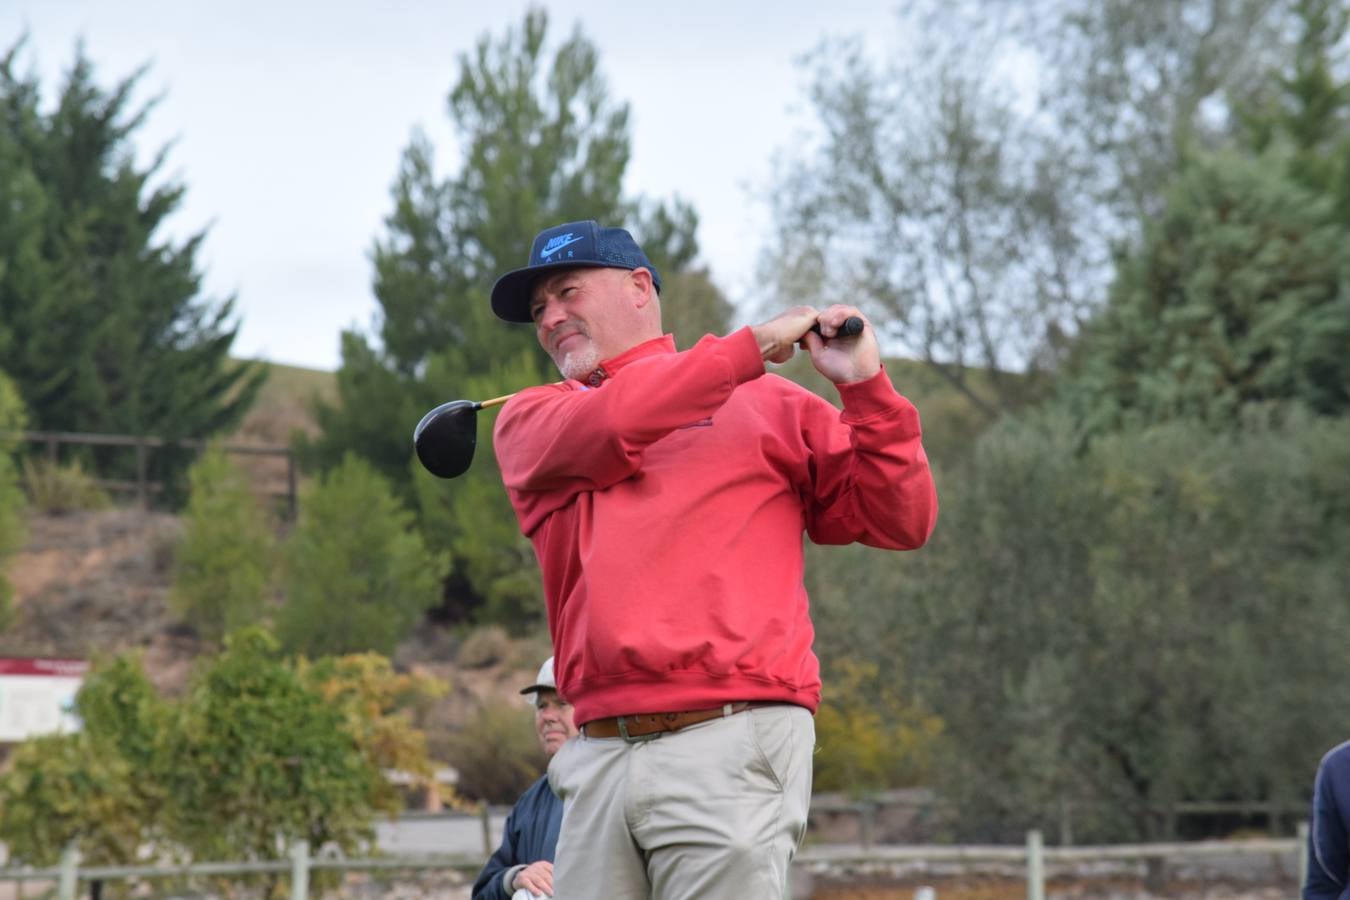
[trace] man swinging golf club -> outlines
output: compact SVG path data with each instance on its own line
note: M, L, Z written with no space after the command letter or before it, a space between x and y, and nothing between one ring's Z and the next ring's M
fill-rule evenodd
M797 307L723 337L707 336L682 353L661 327L659 274L627 231L584 220L549 228L535 238L526 266L498 279L490 299L497 316L529 325L567 380L522 391L504 405L495 428L495 452L522 531L532 542L541 566L559 690L571 700L582 735L567 742L549 764L549 781L565 805L553 885L559 898L776 898L785 895L789 864L806 828L820 680L803 580L803 530L814 542L912 550L926 542L936 520L936 497L916 410L888 381L871 327L855 337L838 337L840 326L858 309ZM765 373L765 361L784 363L800 344L841 395L843 411L785 379Z

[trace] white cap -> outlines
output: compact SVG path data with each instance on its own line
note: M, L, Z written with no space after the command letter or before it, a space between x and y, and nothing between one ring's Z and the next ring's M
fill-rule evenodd
M537 693L540 689L557 690L553 669L553 657L549 657L540 667L534 683L520 691L521 694Z

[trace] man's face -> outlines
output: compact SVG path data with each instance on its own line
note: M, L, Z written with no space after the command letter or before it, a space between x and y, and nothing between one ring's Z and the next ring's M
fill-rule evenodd
M574 722L572 706L558 696L556 690L542 689L535 694L535 720L536 732L542 749L547 756L552 757L569 738L579 734Z
M604 360L624 351L641 339L633 329L638 320L633 304L633 272L624 269L604 268L578 268L564 271L540 280L533 288L530 311L539 343L551 357L564 377L583 381Z

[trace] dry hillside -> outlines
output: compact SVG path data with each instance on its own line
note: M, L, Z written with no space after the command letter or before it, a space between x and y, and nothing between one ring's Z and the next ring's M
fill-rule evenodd
M174 545L182 531L176 515L121 506L110 510L29 516L27 545L8 562L7 575L14 590L15 614L12 626L0 635L0 655L91 658L139 648L153 682L168 692L181 688L202 648L192 629L175 620L168 606ZM450 633L430 623L397 650L397 663L447 680L452 690L427 724L438 729L453 729L484 704L522 703L515 689L533 675L541 649L539 639L512 640L501 634ZM295 430L314 434L313 397L332 398L336 392L333 373L272 365L270 376L248 417L226 443L249 446L286 446ZM286 473L283 459L240 456L262 493L284 490Z
M0 635L0 656L47 656L89 658L136 649L143 651L146 670L159 689L172 693L182 688L202 647L192 629L175 620L168 606L174 544L182 530L176 515L125 508L55 515L31 515L28 520L28 542L8 565L8 578L14 590L15 614L12 626ZM451 633L429 622L397 649L396 663L446 680L451 690L425 723L435 739L460 726L484 705L521 705L517 689L531 678L543 652L538 638L513 640L499 632Z

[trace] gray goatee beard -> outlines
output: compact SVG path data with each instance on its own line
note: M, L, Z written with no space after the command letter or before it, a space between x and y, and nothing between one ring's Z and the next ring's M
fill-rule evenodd
M562 360L555 362L564 378L583 381L598 367L601 361L599 353L593 346L588 344L586 348L568 352Z

